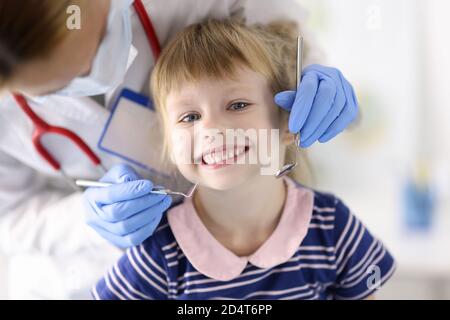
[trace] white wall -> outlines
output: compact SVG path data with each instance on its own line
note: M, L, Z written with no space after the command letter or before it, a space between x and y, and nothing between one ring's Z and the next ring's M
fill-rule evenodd
M419 296L450 298L450 292L445 285L450 286L450 204L449 186L450 166L450 92L448 76L450 69L450 42L447 35L450 28L450 1L428 0L298 0L310 11L308 25L315 33L327 56L326 64L339 68L354 86L360 103L361 117L352 129L328 143L316 145L310 149L318 177L318 188L333 192L340 196L367 225L372 232L381 238L396 257L399 267L392 285L386 286L385 297L416 298L419 291L408 290L408 285L428 284ZM419 159L429 175L430 184L436 189L437 204L433 226L429 232L420 233L408 231L405 226L402 208L402 190L405 178L415 172Z

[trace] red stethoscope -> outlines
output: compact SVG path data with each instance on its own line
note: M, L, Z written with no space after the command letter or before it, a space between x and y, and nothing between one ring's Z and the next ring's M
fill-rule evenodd
M26 99L22 94L12 94L15 100L34 125L34 130L32 136L32 142L37 151L46 162L56 170L61 172L64 177L70 180L64 171L62 170L61 165L49 152L43 145L41 141L42 136L46 134L54 134L62 136L68 139L78 147L90 160L95 166L101 168L104 173L106 170L102 165L101 160L83 140L76 134L72 131L65 128L50 125L36 114L31 108ZM159 57L161 49L153 26L149 16L141 0L134 0L133 5L146 34L151 50L156 60Z

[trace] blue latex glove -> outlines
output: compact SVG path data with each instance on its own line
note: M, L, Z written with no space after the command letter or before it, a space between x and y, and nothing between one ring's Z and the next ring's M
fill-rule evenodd
M108 187L94 188L88 188L84 193L84 199L88 209L87 220L87 224L93 228L104 238L115 245L121 248L125 248L140 244L147 238L152 235L160 221L164 212L170 207L172 200L169 195L162 195L150 193L153 188L152 182L140 179L138 175L130 166L121 164L113 167L100 181L113 183L116 184Z
M317 140L322 143L330 140L342 131L355 119L358 114L358 104L351 84L345 79L340 71L334 68L313 64L303 69L301 82L297 91L284 91L275 95L275 103L284 109L290 111L289 124L289 131L295 134L300 131L300 146L305 148L310 146Z

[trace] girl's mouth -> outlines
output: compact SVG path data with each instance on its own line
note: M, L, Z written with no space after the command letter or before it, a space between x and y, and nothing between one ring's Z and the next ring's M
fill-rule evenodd
M218 169L232 164L236 164L237 160L238 159L247 153L249 149L248 145L244 146L236 146L233 148L228 148L225 146L221 149L217 149L207 153L203 154L201 164L202 168L213 169Z

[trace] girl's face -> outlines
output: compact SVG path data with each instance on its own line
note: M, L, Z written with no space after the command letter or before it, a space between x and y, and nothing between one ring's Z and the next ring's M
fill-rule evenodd
M261 174L261 169L263 165L267 167L267 161L262 161L261 153L268 155L273 160L274 153L282 159L279 136L276 136L276 147L271 139L271 129L279 129L281 116L279 108L274 104L272 92L266 79L261 74L257 73L246 67L237 68L234 78L214 79L206 78L196 82L187 83L169 94L166 101L167 127L171 142L172 158L183 176L192 182L217 190L225 190L234 188L253 177ZM260 134L266 132L265 138ZM277 130L273 132L283 134Z

